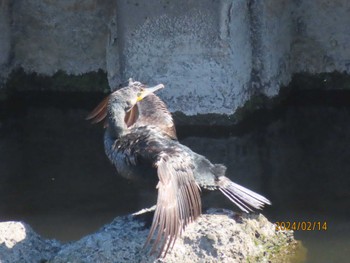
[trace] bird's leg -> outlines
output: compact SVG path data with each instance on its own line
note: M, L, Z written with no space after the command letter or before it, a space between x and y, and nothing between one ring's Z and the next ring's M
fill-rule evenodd
M154 214L154 212L156 209L156 205L153 206L149 208L146 208L132 214L133 219L136 220L143 222L144 224L145 229L147 229L151 226Z
M141 215L145 213L151 212L155 211L156 207L156 205L151 206L153 207L147 208L141 209L141 210L132 214L132 216L136 216Z

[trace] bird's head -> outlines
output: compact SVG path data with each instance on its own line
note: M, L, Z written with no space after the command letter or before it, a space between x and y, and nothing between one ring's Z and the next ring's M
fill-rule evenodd
M108 127L109 123L113 123L115 127L119 126L123 126L123 122L127 127L129 127L134 124L138 118L139 113L138 110L137 103L149 95L164 87L163 83L153 87L148 87L142 83L129 79L129 85L114 92L107 97L88 115L86 119L92 120L92 123L97 123L103 120L108 116L109 121L105 121L104 127ZM124 117L124 121L119 120Z
M115 102L119 103L118 102L123 104L125 112L129 112L136 104L136 103L140 101L149 95L160 89L164 88L164 84L159 84L153 87L149 87L137 81L133 81L132 79L129 79L129 85L120 89L115 92Z

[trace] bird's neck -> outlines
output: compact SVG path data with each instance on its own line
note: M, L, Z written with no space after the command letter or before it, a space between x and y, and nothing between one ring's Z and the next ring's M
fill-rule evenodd
M118 138L122 136L128 132L127 125L126 127L125 120L125 113L126 115L124 108L118 104L113 104L108 110L108 126L107 131L112 138Z

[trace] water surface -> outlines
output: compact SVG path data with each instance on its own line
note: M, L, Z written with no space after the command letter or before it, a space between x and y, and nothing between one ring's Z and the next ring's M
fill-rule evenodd
M215 162L227 165L229 175L234 181L261 193L269 198L273 204L262 212L273 222L327 222L327 230L295 231L295 237L303 242L308 251L308 262L348 262L350 253L350 176L350 98L347 92L333 93L314 91L305 91L294 95L274 109L257 112L235 127L220 128L206 127L206 134L203 127L177 127L181 142ZM89 110L93 108L103 95L59 94L22 94L15 96L1 106L0 113L0 207L0 220L22 220L28 223L41 235L63 241L76 240L87 234L92 233L115 217L133 212L152 204L155 196L141 191L129 182L118 176L104 154L102 141L103 131L101 126L91 125L84 119ZM238 210L218 192L203 196L204 207L224 207Z

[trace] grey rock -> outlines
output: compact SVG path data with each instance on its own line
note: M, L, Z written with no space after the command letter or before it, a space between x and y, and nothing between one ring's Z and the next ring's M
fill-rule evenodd
M58 241L54 240L48 240L43 238L36 234L30 226L22 222L8 221L10 222L0 222L0 263L7 263L20 262L22 263L45 262L58 252L61 247L61 245Z
M76 262L170 262L248 262L269 262L289 262L291 255L295 256L298 243L294 241L292 232L276 232L275 227L263 215L244 215L241 220L238 215L231 211L225 210L210 210L208 214L202 215L196 222L189 225L183 234L176 242L172 251L164 258L158 259L154 256L148 255L148 251L143 246L148 234L148 229L145 229L144 224L132 218L132 216L116 218L111 224L104 227L99 231L63 248L50 263ZM287 253L291 253L288 257Z
M134 216L117 217L112 223L105 226L95 233L87 236L78 241L63 245L54 240L46 240L37 235L28 225L18 222L8 222L0 223L0 262L42 262L59 263L102 262L106 263L113 262L248 262L287 262L304 253L301 244L294 240L292 231L275 231L275 225L271 223L262 215L245 215L241 216L229 210L216 210L212 209L187 227L180 238L176 242L172 250L165 258L157 259L155 255L149 255L149 250L143 248L149 229L145 227L145 223Z

